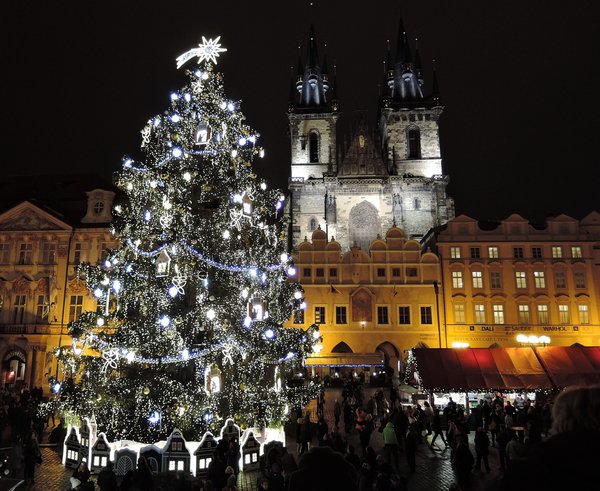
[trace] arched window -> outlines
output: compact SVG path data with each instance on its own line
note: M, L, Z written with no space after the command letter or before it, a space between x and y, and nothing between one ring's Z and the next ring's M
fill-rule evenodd
M421 206L421 204L419 198L415 198L414 201L414 208L415 210L419 210Z
M309 228L311 232L315 231L317 229L318 225L317 219L313 217L313 218L310 219L309 224Z
M315 163L319 162L319 135L315 132L311 132L309 136L309 163Z
M413 128L408 131L408 158L421 158L420 132L418 128Z

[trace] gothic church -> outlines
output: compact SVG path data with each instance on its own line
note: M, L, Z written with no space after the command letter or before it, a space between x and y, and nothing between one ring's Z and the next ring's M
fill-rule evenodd
M329 238L334 237L345 251L356 245L367 251L371 242L394 225L402 229L405 237L419 240L432 228L445 223L454 217L454 202L446 193L448 178L442 171L438 126L443 109L434 70L430 92L426 92L419 53L411 49L401 20L394 59L389 49L384 80L384 91L379 101L377 135L370 134L364 121L356 125L348 144L339 145L337 124L340 117L335 78L330 76L326 57L320 62L314 29L311 25L305 62L299 59L297 76L290 89L289 118L291 145L291 177L289 183L290 198L291 240L294 249L316 229L321 228Z

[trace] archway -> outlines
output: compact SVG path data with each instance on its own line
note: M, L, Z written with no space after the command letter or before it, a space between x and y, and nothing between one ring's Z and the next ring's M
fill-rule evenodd
M343 341L339 343L332 349L332 353L353 353L353 351L350 347L350 346Z
M5 385L13 387L21 385L25 381L26 363L26 354L19 349L11 349L5 355L2 364L2 378Z
M382 343L377 347L375 351L379 353L384 357L384 361L385 367L390 367L393 371L393 377L401 373L402 368L402 364L400 354L397 348L391 343L386 341Z
M352 208L349 215L349 221L350 243L351 246L355 244L368 253L372 241L376 239L379 231L379 220L377 207L367 201L363 201Z

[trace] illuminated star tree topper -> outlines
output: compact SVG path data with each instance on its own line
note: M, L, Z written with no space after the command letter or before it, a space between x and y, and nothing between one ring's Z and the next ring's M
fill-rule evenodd
M221 47L219 42L220 36L215 39L206 39L203 35L202 39L202 43L199 44L198 48L194 48L184 53L177 58L177 69L181 68L186 62L195 57L198 57L198 64L205 60L211 62L216 65L217 63L217 57L219 57L221 52L227 51L227 49Z

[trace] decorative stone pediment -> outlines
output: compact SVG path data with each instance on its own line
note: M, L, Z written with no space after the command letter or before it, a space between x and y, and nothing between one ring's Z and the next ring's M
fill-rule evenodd
M23 202L0 216L0 231L36 231L59 230L68 230L72 227L56 218L29 202Z

